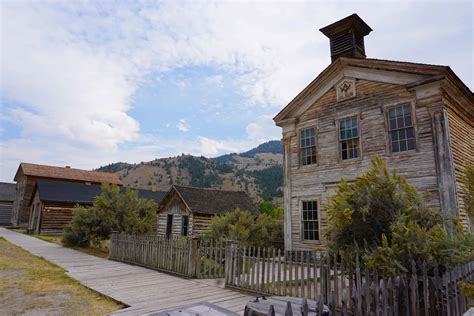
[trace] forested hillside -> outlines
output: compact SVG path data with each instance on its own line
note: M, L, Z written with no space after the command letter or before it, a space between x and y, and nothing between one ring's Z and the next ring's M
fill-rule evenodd
M145 189L157 188L159 190L168 190L171 184L208 188L216 188L228 190L244 190L257 202L270 201L277 205L282 205L282 183L283 179L282 160L282 145L280 141L270 141L243 153L233 153L214 158L198 157L190 155L156 159L152 161L135 164L120 162L98 168L98 171L115 172L126 186Z

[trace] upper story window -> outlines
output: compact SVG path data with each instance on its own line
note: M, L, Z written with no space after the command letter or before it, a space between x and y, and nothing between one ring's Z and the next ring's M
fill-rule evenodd
M316 163L316 147L315 132L315 128L308 128L300 130L300 157L302 166L314 164Z
M391 152L401 152L415 149L415 141L413 121L412 114L412 110L410 104L406 104L395 107L388 109L387 116L388 114L388 127L389 131L390 143Z
M302 234L303 240L314 241L319 241L319 227L318 206L317 201L302 201Z
M340 150L340 159L343 160L353 159L359 157L360 157L359 139L358 124L357 117L350 117L352 118L343 119L339 121L339 138L340 142L339 146Z

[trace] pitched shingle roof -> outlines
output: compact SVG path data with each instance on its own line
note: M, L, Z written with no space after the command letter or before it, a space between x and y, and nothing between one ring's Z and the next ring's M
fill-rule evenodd
M228 191L212 189L177 186L173 186L181 196L192 212L203 214L220 214L238 209L250 211L253 214L257 215L259 212L251 198L244 192L238 191Z
M16 189L16 184L14 183L10 183L0 182L0 201L14 201L15 197Z
M41 201L46 202L67 203L76 204L74 203L83 204L92 204L95 197L101 194L101 188L100 184L92 184L88 185L84 183L63 181L47 179L37 179L37 188ZM137 190L140 198L152 199L158 204L165 195L167 192L158 191L154 192L149 190ZM126 188L122 187L119 189L123 192Z
M14 179L16 181L23 175L44 178L62 179L66 180L81 181L95 183L109 183L121 185L122 184L119 178L115 174L102 172L78 169L74 168L43 165L27 163L21 163L18 169Z

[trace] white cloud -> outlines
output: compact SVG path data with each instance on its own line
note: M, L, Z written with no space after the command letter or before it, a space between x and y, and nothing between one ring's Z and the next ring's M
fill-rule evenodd
M190 129L188 124L185 119L180 119L177 124L177 127L179 131L184 132L188 132L189 130Z
M232 139L224 140L218 140L200 136L196 138L198 142L198 147L194 148L191 153L198 155L211 156L216 156L220 154L228 153L241 152L250 148L251 142L244 140L230 140Z
M280 137L280 131L272 124L270 115L260 116L246 126L247 139L224 140L226 135L204 137L190 136L185 141L156 139L150 140L141 134L139 121L130 114L134 94L149 77L163 78L167 71L196 66L209 66L232 76L238 92L247 98L241 106L269 108L267 113L275 113L289 101L330 62L328 41L316 29L354 12L352 3L290 2L286 3L192 2L120 2L40 2L12 1L1 3L1 96L11 102L0 107L0 116L19 129L21 137L0 141L1 179L21 160L76 165L91 168L103 163L119 160L135 161L175 152L174 143L181 151L212 155L227 151L245 150L261 141ZM466 21L472 21L472 7L467 3L420 3L402 2L382 4L376 7L369 3L357 3L357 11L375 30L368 38L366 46L369 57L383 58L449 65L472 87L472 30ZM221 87L224 76L204 76L206 83ZM184 132L189 126L178 121L177 128ZM186 87L186 77L176 84ZM444 42L443 50L439 50L439 42Z
M255 121L247 125L246 130L247 135L250 140L260 143L281 138L281 129L275 125L272 119L272 116L268 115L264 115L257 117Z

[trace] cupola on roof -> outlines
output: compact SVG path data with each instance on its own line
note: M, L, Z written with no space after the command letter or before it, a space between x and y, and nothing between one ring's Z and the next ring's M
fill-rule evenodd
M356 13L320 29L320 31L330 39L330 44L331 58L332 62L341 57L364 58L366 57L364 42L364 36L368 35L372 30Z

